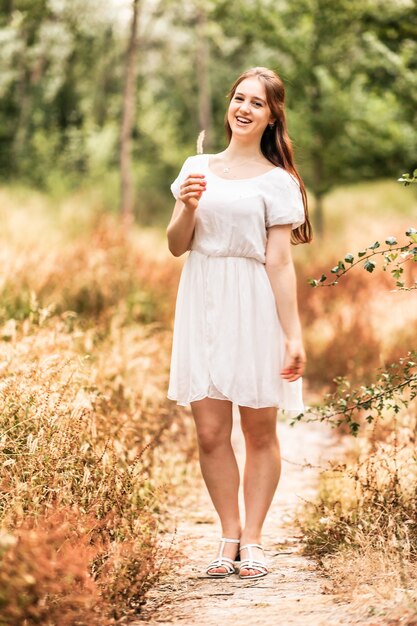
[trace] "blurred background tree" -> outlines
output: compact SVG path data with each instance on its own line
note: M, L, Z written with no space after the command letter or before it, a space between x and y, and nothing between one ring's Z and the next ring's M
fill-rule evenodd
M317 233L324 231L322 199L335 185L396 175L415 167L416 124L417 4L410 0L299 0L292 2L285 0L194 0L188 2L169 0L141 0L134 78L136 106L131 106L132 119L124 135L132 140L131 182L134 214L141 224L165 223L172 206L168 185L186 156L195 152L195 139L203 126L207 132L205 151L217 151L226 147L223 126L227 90L239 72L253 65L265 65L278 71L286 84L288 120L298 166L315 201L313 214ZM56 193L88 185L101 186L107 207L118 212L120 204L120 131L125 103L126 52L131 31L134 0L2 0L0 12L0 163L2 180L23 182Z

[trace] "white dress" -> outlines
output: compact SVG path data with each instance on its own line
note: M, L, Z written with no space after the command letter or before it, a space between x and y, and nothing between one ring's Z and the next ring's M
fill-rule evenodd
M207 185L197 208L195 228L188 255L183 267L178 288L175 312L168 397L183 406L205 397L229 400L238 405L256 408L277 407L291 413L304 411L302 392L302 378L289 382L281 378L280 373L285 358L285 338L277 312L275 298L265 266L265 255L268 226L291 223L293 229L302 224L305 218L301 194L297 180L280 167L252 178L239 180L225 179L214 174L209 168L209 154L187 157L171 188L174 198L178 197L180 185L189 173L205 173Z

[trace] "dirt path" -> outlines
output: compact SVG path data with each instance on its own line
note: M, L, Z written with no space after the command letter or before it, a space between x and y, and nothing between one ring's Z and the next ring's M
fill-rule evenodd
M147 623L154 624L176 624L210 626L231 626L242 620L252 626L259 626L267 623L285 626L331 626L351 624L366 624L348 604L341 603L339 599L326 592L327 580L317 572L314 561L301 556L302 538L294 518L298 506L302 506L303 498L314 499L318 471L314 466L334 456L332 434L324 424L297 424L293 428L279 421L277 426L283 460L281 479L264 527L263 543L270 572L266 577L251 581L244 581L235 576L217 580L205 576L205 567L216 555L220 530L215 512L203 480L197 479L194 490L184 497L173 512L172 526L177 528L177 545L183 549L187 557L179 573L162 583L150 593L140 621L136 620L131 626ZM244 461L244 443L240 428L238 410L234 410L233 445L242 471ZM243 512L242 489L240 495L241 511ZM302 467L305 462L314 467Z

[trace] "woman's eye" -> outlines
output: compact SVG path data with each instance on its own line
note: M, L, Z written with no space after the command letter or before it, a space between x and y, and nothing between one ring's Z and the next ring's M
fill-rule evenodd
M262 103L258 102L253 103L256 105L254 106L261 107L262 105Z

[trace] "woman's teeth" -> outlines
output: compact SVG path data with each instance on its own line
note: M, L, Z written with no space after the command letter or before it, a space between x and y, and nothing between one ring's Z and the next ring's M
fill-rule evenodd
M247 124L251 123L250 120L244 119L246 118L236 117L237 121L241 122L242 123Z

